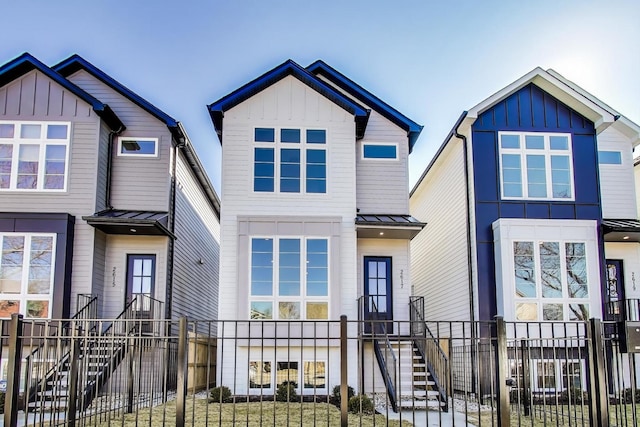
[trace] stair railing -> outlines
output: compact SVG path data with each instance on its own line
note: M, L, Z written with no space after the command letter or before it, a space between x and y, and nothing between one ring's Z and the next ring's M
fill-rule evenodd
M49 322L41 324L33 323L31 328L40 328L43 332L39 334L31 334L40 338L41 342L25 359L25 377L26 402L32 402L36 397L37 392L55 375L63 364L68 360L70 338L63 338L69 336L72 324L84 324L84 330L95 331L97 327L96 317L97 319L98 297L92 294L78 294L77 305L79 309L70 321L60 322L56 325Z
M416 297L410 297L410 329L413 342L416 347L425 361L426 368L435 384L439 395L440 401L444 403L443 411L448 412L448 396L450 392L448 383L450 368L450 361L440 345L439 340L434 336L426 323L424 316L424 297Z
M359 314L360 320L358 323L366 330L366 325L370 326L371 335L373 339L374 351L384 381L386 386L388 396L394 412L398 411L397 376L398 364L396 356L390 342L386 326L388 320L372 319L366 319L364 313L378 313L377 305L375 303L375 296L370 295L359 297Z

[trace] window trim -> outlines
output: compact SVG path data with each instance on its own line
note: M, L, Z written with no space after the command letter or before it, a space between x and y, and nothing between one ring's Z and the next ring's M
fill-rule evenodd
M298 321L302 320L325 321L330 318L331 298L331 239L327 236L282 236L284 235L272 236L254 235L249 237L248 242L249 268L248 279L248 314L249 320L269 320ZM299 240L301 244L300 259L300 295L279 295L279 262L275 259L279 254L280 245L279 241L282 240ZM272 263L273 267L272 274L272 291L271 295L253 295L251 290L252 284L252 262L253 258L252 243L254 239L273 239ZM307 251L307 240L325 240L327 244L327 294L324 296L307 296L307 271L306 269L308 250ZM278 306L279 302L300 302L300 319L294 319L280 318ZM272 303L272 315L271 319L251 318L252 309L251 306L253 302L268 302ZM309 319L307 315L307 303L315 303L313 302L326 303L327 309L327 319Z
M159 138L142 137L128 136L121 136L118 137L117 152L117 156L120 157L148 158L157 158L159 155ZM122 145L123 141L130 141L128 140L143 141L150 141L154 142L154 153L152 154L122 153Z
M329 143L328 128L317 127L293 126L258 126L252 127L251 146L251 181L250 179L251 193L254 195L271 195L275 194L284 195L302 195L314 197L325 197L329 192L329 181L328 177L329 165ZM300 161L299 163L300 171L299 177L300 189L298 192L291 192L281 191L281 149L298 149ZM256 148L268 148L273 150L274 165L273 180L273 191L257 191L255 185L255 180ZM325 192L311 192L307 191L307 152L310 150L323 150L325 153ZM300 131L300 142L281 142L281 129L295 129ZM274 129L274 141L255 141L255 129ZM316 130L325 132L325 143L313 143L307 142L307 130Z
M567 201L565 202L575 201L575 185L573 161L573 145L571 133L553 132L532 132L500 131L498 134L498 159L500 194L501 199L506 200L538 200ZM533 197L528 195L528 182L526 162L526 156L530 154L544 155L545 161L545 181L547 197ZM571 193L571 197L565 198L557 197L553 197L553 187L551 161L551 156L555 154L558 155L566 155L569 159L569 180ZM520 174L522 190L522 196L506 196L504 193L504 180L503 157L504 154L520 155ZM550 145L550 136L566 136L568 140L568 148L565 150L551 150ZM539 150L526 148L525 143L525 136L542 136L544 139L544 148ZM516 135L520 137L520 148L502 148L502 135Z
M623 155L622 151L616 150L598 150L598 165L600 166L615 167L621 166L623 163ZM600 153L617 154L618 158L619 158L619 162L602 162L601 160Z
M21 284L21 290L19 294L4 293L0 293L0 300L19 300L20 304L20 309L18 313L23 315L27 319L49 319L52 317L53 305L53 299L55 292L56 249L57 241L57 235L54 233L33 233L11 232L2 232L0 235L0 243L7 236L23 236L25 239L23 250L23 258ZM51 249L50 282L49 294L46 298L40 294L31 294L27 293L30 268L23 268L29 265L29 257L24 254L31 251L31 243L33 237L50 237L52 241ZM26 304L27 300L48 302L48 316L41 318L28 316L27 308ZM2 254L2 244L0 244L0 258ZM0 317L0 319L9 319L5 318Z
M399 146L397 143L375 142L362 142L361 147L361 160L370 161L395 162L399 160ZM391 146L395 147L395 157L391 158L392 157L365 157L365 146Z
M10 184L9 188L0 188L0 192L44 192L63 193L68 191L69 175L69 168L71 145L71 137L72 129L71 122L57 121L29 121L7 120L0 120L0 124L10 124L14 125L14 136L11 138L0 138L0 145L12 145L12 155L10 177ZM23 145L37 145L39 149L37 179L38 186L34 189L17 187L19 163L19 147ZM62 188L44 188L45 181L46 161L46 146L65 146L65 157L64 178ZM49 125L63 125L67 127L67 134L65 139L46 139L47 131ZM23 125L41 125L40 138L20 138L20 130Z

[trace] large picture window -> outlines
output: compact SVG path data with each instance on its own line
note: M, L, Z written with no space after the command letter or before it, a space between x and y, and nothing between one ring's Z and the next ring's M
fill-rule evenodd
M48 122L12 122L0 121L0 190L41 191L66 191L68 168L68 164L70 133L70 123Z
M277 128L255 128L254 133L254 173L253 188L255 192L306 193L326 193L326 172L327 168L326 151L326 131L321 129Z
M328 273L328 238L272 238L251 238L250 319L327 319L329 290Z
M499 132L500 171L502 198L507 199L543 199L574 200L574 192L571 134Z
M7 318L16 313L22 314L27 318L50 318L50 308L53 289L53 284L55 244L55 234L26 234L8 233L0 235L0 318Z
M516 320L523 321L560 321L587 320L589 316L589 290L585 242L579 242L543 241L539 242L527 241L514 241L513 246L513 254L515 285L515 293L514 297Z

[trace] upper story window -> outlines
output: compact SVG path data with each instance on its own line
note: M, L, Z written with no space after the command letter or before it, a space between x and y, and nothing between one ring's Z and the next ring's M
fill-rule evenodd
M328 319L329 279L328 238L278 238L251 238L250 293L250 319Z
M398 157L397 148L396 144L368 143L362 143L362 159L367 159L396 160Z
M549 133L533 133L499 132L500 169L502 199L529 199L574 200L574 186L572 162L572 147L570 134Z
M55 253L55 234L31 234L7 233L0 236L0 318L7 318L16 313L22 314L28 318L50 318L51 299L53 294L53 284Z
M599 164L603 164L620 165L622 164L622 153L619 151L598 151L598 158Z
M70 123L52 122L17 122L0 121L0 190L41 191L66 191L70 137Z
M539 241L513 241L513 255L515 286L515 293L514 297L516 321L562 321L585 320L589 319L589 286L588 279L586 246L585 242Z
M253 188L255 192L306 193L326 193L326 171L327 167L326 148L326 131L322 129L277 128L254 128L254 173Z
M157 157L158 153L158 138L142 138L120 137L118 140L118 156L154 157Z

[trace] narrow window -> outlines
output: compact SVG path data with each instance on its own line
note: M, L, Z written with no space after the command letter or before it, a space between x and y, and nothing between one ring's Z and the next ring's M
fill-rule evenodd
M622 164L622 157L621 152L617 151L598 151L598 160L600 164L605 164L618 165Z
M118 139L119 148L118 153L119 156L153 157L157 157L158 153L158 138L126 138L122 137Z
M397 146L394 144L368 144L364 143L363 146L363 158L368 159L397 159Z

